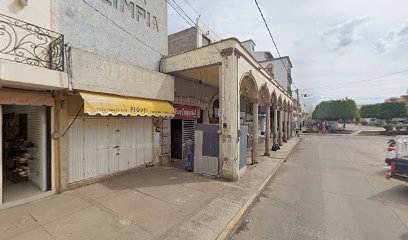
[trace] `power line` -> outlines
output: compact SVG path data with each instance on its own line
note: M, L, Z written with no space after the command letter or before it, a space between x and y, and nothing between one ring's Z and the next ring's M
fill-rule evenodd
M285 63L284 63L279 50L273 36L265 18L259 4L257 0L254 0L260 14L266 27L270 37L272 41L280 59L286 71L291 78L292 79L292 83L296 89L298 89L291 76L291 74L288 69Z
M160 57L166 57L161 52L155 49L140 39L135 36L125 29L112 20L101 12L95 7L87 2L86 0L82 0L83 2L94 10L109 21L110 22L123 31L141 43L150 49L156 52L162 56Z
M189 15L185 12L179 4L177 4L176 0L166 0L166 1L176 12L180 17L184 19L187 23L188 24L193 27L195 26L198 31L201 32L202 35L206 35L206 33L195 23L190 23L190 21L193 22L193 21ZM221 55L222 53L222 52L216 45L212 44L208 46L210 46L214 47ZM285 68L289 74L290 76L290 74L286 68L285 64L283 62L281 58L282 63L284 64ZM168 1L170 1L174 2L175 5L174 5ZM183 14L187 17L185 17L181 14ZM187 18L190 20L189 22L187 19ZM295 84L294 84L296 88L297 88ZM180 11L178 9L179 7ZM182 13L179 12L181 11ZM273 81L272 83L274 84ZM290 94L289 92L288 95Z
M399 71L382 75L376 77L360 80L352 81L338 85L325 86L310 88L301 89L304 90L322 89L333 88L331 87L336 87L336 88L344 86L351 87L357 87L355 86L349 86L349 84L353 84L351 83L357 84L366 82L371 81L379 80L384 78L387 77L397 75L406 72L408 72L408 69L404 69L404 70ZM384 79L387 80L389 79ZM366 87L365 85L364 87Z
M172 0L177 7L184 15L183 17L178 11L175 6L170 3L170 2L166 0L167 2L177 13L179 15L190 25L196 25L196 22L190 18L190 16L178 5L176 1ZM185 15L188 19L188 20L184 17ZM188 21L189 19L191 22L191 23Z
M201 13L196 10L196 8L195 8L186 0L183 1L198 15L198 19L199 17L200 19Z
M196 28L202 35L206 35L206 34L191 18L177 3L175 0L170 0L174 2L186 17L184 17L174 5L169 2L169 0L166 0L167 3L175 10L178 15L184 19L187 23L188 24L193 27L197 27ZM222 52L216 45L212 44L208 46L210 46L214 47L221 55L222 53ZM187 17L191 22L191 23L185 18Z

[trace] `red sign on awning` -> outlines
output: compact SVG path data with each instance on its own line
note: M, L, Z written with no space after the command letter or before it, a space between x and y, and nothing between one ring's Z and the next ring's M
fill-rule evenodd
M175 119L188 120L195 120L199 118L200 116L200 108L192 106L179 105L175 105L173 106L175 109Z

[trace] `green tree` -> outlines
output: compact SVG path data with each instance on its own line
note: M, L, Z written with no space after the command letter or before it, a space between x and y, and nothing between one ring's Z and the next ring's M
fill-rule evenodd
M372 104L368 105L363 105L360 110L360 117L365 118L379 118L379 112L380 104Z
M318 104L315 109L312 115L312 119L325 120L338 120L342 119L344 120L353 119L358 117L358 112L356 104L354 100L348 99L344 99L342 100L337 100L323 101Z
M382 103L379 108L379 118L384 119L389 119L387 120L394 118L403 118L407 117L407 107L406 103L391 103L385 102L387 103Z

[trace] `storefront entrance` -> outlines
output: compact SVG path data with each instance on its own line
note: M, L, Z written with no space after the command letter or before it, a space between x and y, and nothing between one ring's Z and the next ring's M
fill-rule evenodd
M200 117L200 108L192 106L174 105L175 109L175 118L171 120L171 153L172 159L184 160L186 156L184 152L184 144L187 139L191 139L194 143L195 139L195 128L197 121Z
M51 108L43 106L13 105L2 105L2 197L2 204L32 197L43 192L50 191L52 187L51 178Z

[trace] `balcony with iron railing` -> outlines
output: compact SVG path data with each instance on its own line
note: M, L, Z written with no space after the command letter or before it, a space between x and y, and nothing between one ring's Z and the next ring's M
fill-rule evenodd
M64 36L61 34L11 17L1 14L0 15L0 59L49 69L62 72L64 71Z

